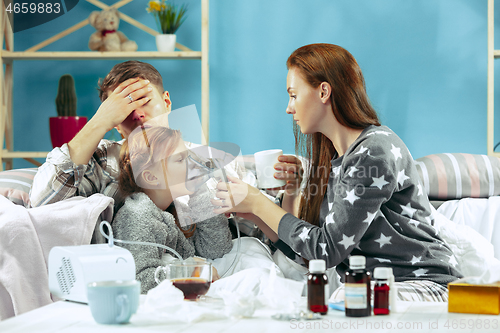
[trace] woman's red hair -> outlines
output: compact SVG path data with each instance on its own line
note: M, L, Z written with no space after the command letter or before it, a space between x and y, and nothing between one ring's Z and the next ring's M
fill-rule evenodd
M344 126L355 129L363 129L371 125L381 126L376 112L371 105L366 92L365 82L360 68L354 57L345 49L337 45L320 43L307 45L299 48L292 53L286 63L288 69L295 68L313 88L317 88L323 81L330 84L332 91L330 98L333 113L338 122ZM294 128L296 154L309 157L310 163L308 172L309 176L299 210L299 218L319 226L319 216L320 208L326 189L331 168L331 160L336 155L336 150L331 141L321 133L303 135L295 123Z

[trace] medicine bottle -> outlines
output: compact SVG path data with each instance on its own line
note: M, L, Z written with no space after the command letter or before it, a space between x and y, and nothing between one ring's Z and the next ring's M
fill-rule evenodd
M370 283L371 279L371 274L365 269L366 265L366 260L364 256L355 255L357 256L351 256L349 260L350 267L345 274L345 312L346 316L355 317L371 316L371 287Z
M373 276L375 280L374 289L374 300L373 313L376 315L385 315L389 314L390 294L390 284L392 276L392 268L386 267L376 267L374 270Z
M327 302L329 294L328 281L327 277L325 273L326 269L326 264L324 260L320 259L314 260L309 260L309 270L307 287L308 301L308 309L312 312L319 313L323 315L327 314L328 308Z

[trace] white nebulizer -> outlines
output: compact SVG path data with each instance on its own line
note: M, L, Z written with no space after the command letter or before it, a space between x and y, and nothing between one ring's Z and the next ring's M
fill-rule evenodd
M126 249L116 246L111 247L106 244L91 244L93 245L69 246L55 246L50 250L48 260L48 275L49 289L53 296L62 299L83 303L87 303L87 284L91 282L117 280L134 280L136 276L136 268L134 259L131 253Z

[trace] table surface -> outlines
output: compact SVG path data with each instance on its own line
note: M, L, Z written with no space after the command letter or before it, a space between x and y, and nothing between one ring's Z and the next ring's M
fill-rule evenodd
M229 332L243 333L270 332L274 333L289 332L417 332L450 332L454 333L477 332L500 332L500 315L488 315L449 313L447 309L447 303L401 302L399 312L383 316L374 316L359 318L346 317L344 312L329 309L328 314L317 320L302 321L292 320L275 320L270 317L277 312L270 309L258 309L252 318L237 318L218 320L203 321L192 323L167 323L153 320L149 317L144 317L139 313L132 316L130 323L122 325L99 325L92 318L89 307L85 304L64 301L60 301L0 322L0 332L80 332L84 333L93 332L122 332L126 331L147 332Z

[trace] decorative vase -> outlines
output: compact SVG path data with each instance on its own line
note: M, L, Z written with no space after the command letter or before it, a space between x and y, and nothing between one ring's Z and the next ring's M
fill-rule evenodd
M156 40L156 43L158 51L163 52L172 52L175 50L176 40L176 35L174 34L160 34L155 36Z
M87 117L71 116L60 116L56 117L50 117L49 121L51 140L53 147L61 147L65 143L67 143L72 140L75 135L83 128L87 121Z

